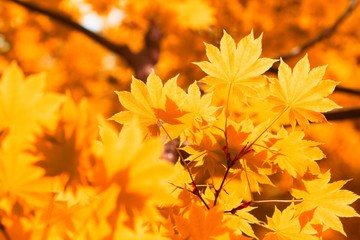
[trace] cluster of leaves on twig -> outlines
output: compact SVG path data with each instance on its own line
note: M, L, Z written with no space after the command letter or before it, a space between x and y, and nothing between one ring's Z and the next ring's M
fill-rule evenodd
M331 229L346 235L339 217L359 217L350 205L360 197L342 187L347 181L330 182L330 171L322 171L316 161L325 157L319 147L320 143L305 139L305 132L311 122L326 122L323 113L340 107L327 97L333 92L337 82L323 79L325 66L311 69L306 55L291 69L282 59L260 58L262 36L255 38L252 32L237 44L225 31L218 48L206 43L207 61L195 63L208 75L199 81L194 81L185 91L177 85L177 76L164 82L152 71L146 83L133 77L130 92L122 91L116 92L125 110L114 115L111 119L123 125L120 132L111 127L108 122L93 113L85 100L78 103L72 99L71 94L61 95L45 91L45 76L41 74L25 77L15 62L4 71L0 85L0 230L4 239L165 239L258 239L261 234L254 230L254 225L264 230L264 239L321 239L326 231ZM263 192L267 187L280 188L274 176L287 175L291 181L284 190L289 193L286 199L263 198ZM167 142L172 143L180 157L174 165L160 158ZM252 212L265 204L274 204L273 216L260 216ZM268 77L263 74L277 61L280 61L277 79Z
M269 230L264 239L302 239L319 239L328 228L344 233L339 217L353 217L358 215L349 205L359 197L349 191L340 189L347 181L330 183L330 171L322 173L316 161L325 158L318 143L304 139L304 129L308 128L309 122L326 122L323 113L340 107L327 97L334 90L336 83L331 80L323 80L325 66L311 69L306 54L292 69L280 59L278 78L269 78L263 75L277 60L266 58L259 58L261 53L261 36L255 40L252 32L237 44L225 31L219 49L206 43L206 51L209 61L195 63L208 75L198 82L191 84L186 93L176 85L176 78L170 79L164 84L153 72L149 77L146 84L136 79L132 81L131 92L118 92L120 102L128 111L118 113L112 119L123 124L127 124L136 118L149 133L148 138L152 136L163 136L170 140L180 137L180 148L187 153L186 157L179 151L180 158L175 167L185 172L174 178L171 184L178 190L173 193L181 202L181 207L172 207L164 213L168 220L166 226L167 236L184 238L205 239L217 236L227 236L231 238L242 234L250 237L257 238L251 227L254 223ZM262 185L272 185L271 176L277 173L288 174L294 179L294 183L288 190L293 198L284 201L290 204L281 212L276 207L273 216L268 218L266 223L255 218L250 211L261 204L267 202L281 203L285 200L255 199L253 193L262 193ZM205 94L201 95L199 84L205 89Z

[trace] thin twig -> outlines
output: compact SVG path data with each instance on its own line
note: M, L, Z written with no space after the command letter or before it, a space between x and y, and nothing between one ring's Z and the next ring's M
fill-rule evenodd
M227 168L222 180L222 181L218 189L215 190L215 199L213 205L214 206L216 206L217 201L223 187L226 179L231 168L231 166L229 165L227 165Z
M252 143L248 144L246 144L238 154L239 155L235 156L232 160L231 157L228 151L228 145L226 131L225 132L226 144L224 152L226 156L227 164L227 168L222 180L222 181L219 187L215 192L215 195L214 206L216 205L218 198L223 187L229 172L231 168L234 164L236 161L242 159L250 150L251 152L251 148L256 142L273 124L287 111L289 107L287 107L264 129L255 139ZM249 181L246 169L245 161L244 163L244 170L246 175L247 183L248 184L251 198L252 200L253 198ZM227 127L226 120L225 122L225 127ZM225 121L227 118L226 116Z
M225 113L224 132L225 144L226 154L225 152L227 163L227 168L222 180L222 181L218 189L215 189L215 197L214 201L213 206L216 206L218 198L223 187L229 172L231 167L232 167L229 161L230 156L228 151L229 147L227 131L228 123L228 111L230 95L231 95L232 83L230 83L229 87L226 101L225 106L225 110L224 115Z
M180 158L180 161L181 163L188 173L191 181L192 187L194 188L192 192L194 194L201 200L207 209L211 209L210 208L206 202L202 197L199 190L198 189L197 185L195 183L194 177L193 177L188 165L187 164L178 147L175 143L172 138L163 125L159 122L158 126L163 129L163 130L168 137L171 143L172 143Z
M227 135L228 119L229 103L231 92L232 87L232 83L230 83L227 96L225 107L225 113L224 134L226 146L227 150L228 148L228 139ZM216 201L215 202L216 204Z
M269 225L262 221L257 221L259 222L248 220L250 219L243 219L250 224L253 224L264 228L271 231L276 231L276 229L270 227Z
M251 186L248 175L247 166L246 168L246 163L245 159L241 159L243 160L243 170L244 170L247 183L249 189L250 197L250 198L251 201L249 202L253 201L253 196Z
M245 152L248 152L251 148L260 138L264 134L274 125L276 121L278 121L283 114L291 107L287 106L278 116L274 119L273 120L257 137L248 145L247 146L245 150Z
M270 200L260 200L254 201L251 203L255 204L268 203L300 203L304 201L303 199L299 199L287 200L277 200L274 199Z
M358 0L350 0L348 6L345 10L335 21L332 25L321 32L316 36L303 44L294 48L289 52L285 54L279 56L274 59L276 59L283 58L281 59L286 59L294 57L299 55L311 47L325 39L331 36L338 28L350 15L356 7L358 3Z

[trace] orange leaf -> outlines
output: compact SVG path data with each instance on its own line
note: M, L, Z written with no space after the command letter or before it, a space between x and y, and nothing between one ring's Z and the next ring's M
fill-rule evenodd
M188 216L174 216L176 227L182 239L191 238L189 239L199 240L214 239L212 238L225 235L228 231L223 218L224 213L222 209L218 207L214 207L208 210L204 207L197 206L196 204L192 204L189 210Z

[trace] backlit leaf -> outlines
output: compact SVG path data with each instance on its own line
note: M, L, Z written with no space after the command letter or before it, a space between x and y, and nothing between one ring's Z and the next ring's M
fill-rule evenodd
M339 232L346 236L341 222L338 217L359 217L359 214L349 205L360 198L359 196L350 191L341 189L348 181L337 181L329 184L330 178L330 171L320 175L318 179L308 181L304 180L305 190L296 189L292 189L291 193L295 198L305 200L296 206L297 212L304 212L314 210L313 218L318 221L323 225Z
M332 93L337 84L335 81L322 79L325 73L326 66L317 67L311 70L307 55L305 55L295 66L293 70L284 62L281 60L278 74L279 80L273 80L271 86L270 84L271 95L268 99L274 106L274 110L280 112L287 111L285 113L293 127L298 123L302 127L309 125L309 122L325 122L326 120L322 113L330 111L339 107L336 103L329 99L328 95Z

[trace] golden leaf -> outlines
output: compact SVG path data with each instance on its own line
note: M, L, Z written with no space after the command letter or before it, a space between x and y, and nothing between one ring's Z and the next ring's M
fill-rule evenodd
M179 99L178 95L182 93L185 94L176 84L176 77L169 80L164 86L161 80L153 71L149 76L146 84L138 79L133 78L131 85L131 92L124 91L116 92L119 98L120 103L127 109L127 111L119 112L110 118L121 124L128 124L133 118L137 118L144 127L149 131L151 135L158 135L160 131L159 124L164 124L168 123L173 124L180 124L179 117L184 115L179 108L179 104L182 102L175 101L172 99ZM181 130L174 128L175 134L169 129L171 133L170 135L176 137L180 134Z
M325 73L325 66L315 68L311 70L307 55L305 55L295 66L293 70L284 62L281 60L279 68L278 80L271 79L272 83L270 86L271 95L267 98L274 106L274 110L282 113L282 112L286 111L286 115L289 119L290 124L295 128L296 122L303 127L309 125L309 121L314 122L325 122L326 120L322 113L330 111L340 107L334 102L326 97L332 93L337 83L331 80L322 80Z
M0 84L0 131L7 127L12 135L20 137L28 136L25 134L36 130L40 125L52 127L56 119L55 111L59 106L62 100L61 96L57 94L45 92L45 75L43 74L32 75L25 78L21 70L15 62L14 62L4 70Z
M157 138L144 141L144 136L138 122L134 121L131 125L124 126L119 135L107 125L103 126L100 133L102 141L101 145L105 172L103 177L103 181L100 185L103 190L110 188L117 193L117 210L114 214L121 209L124 210L130 223L134 224L135 219L141 217L154 220L158 219L157 205L161 203L166 204L170 203L173 199L169 193L171 190L171 185L167 183L173 172L173 166L169 163L160 159L163 147L163 141Z
M267 83L266 79L259 76L269 69L276 60L268 58L259 58L262 50L261 42L262 36L254 40L253 32L241 39L237 46L231 36L224 31L224 34L220 42L220 50L214 46L206 43L206 54L210 62L205 61L196 63L208 76L207 76L200 81L207 84L215 91L222 88L231 87L234 92L247 96L256 93L254 89L258 87L263 86Z
M298 213L314 210L313 219L323 225L341 233L346 236L341 222L338 217L359 217L359 214L349 205L360 198L358 195L350 191L340 189L348 182L343 180L331 183L329 183L331 176L329 170L327 172L318 176L318 179L307 181L303 180L306 190L292 189L291 194L298 199L303 199L303 202L296 205L296 209Z
M308 171L313 174L320 174L320 169L318 165L315 161L324 158L325 156L321 150L317 146L321 145L316 142L308 140L304 140L304 132L296 131L289 133L283 127L278 133L274 144L270 147L277 152L273 158L280 168L288 172L292 176L296 178L298 176L302 177Z
M318 238L312 235L307 234L302 231L300 227L300 224L298 220L295 216L294 204L292 204L282 211L282 212L275 207L274 213L272 217L267 217L268 225L273 231L265 235L264 240L317 240Z

